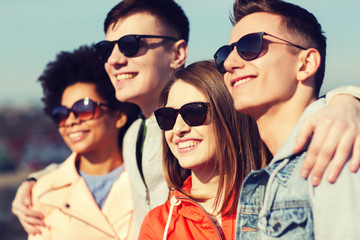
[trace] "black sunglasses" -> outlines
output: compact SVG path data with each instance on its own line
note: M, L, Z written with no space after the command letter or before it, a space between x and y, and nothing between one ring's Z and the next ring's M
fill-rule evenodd
M143 38L161 38L170 40L175 41L177 41L177 39L172 37L167 36L145 35L126 35L115 41L102 41L96 44L95 47L97 53L100 59L106 62L111 54L116 43L117 45L118 43L119 50L120 48L121 53L127 57L131 57L135 56L138 52L140 44L140 39Z
M111 105L98 102L94 102L94 101L87 97L85 98L80 100L74 103L70 109L66 107L61 105L54 108L52 112L52 116L54 123L60 127L65 125L65 122L71 111L77 119L81 121L84 121L92 119L98 116L100 112L100 107L98 106L105 106L113 108Z
M285 42L289 45L296 47L303 50L307 49L283 39L267 33L263 32L256 32L258 33L253 33L246 35L241 38L236 42L235 42L230 45L225 45L219 48L214 55L215 62L217 68L220 73L225 73L226 71L224 67L224 63L225 61L233 50L235 46L238 54L243 60L250 61L255 59L259 56L263 49L263 36L266 35L273 37L277 39Z
M167 131L173 129L178 115L179 113L187 125L192 126L197 126L201 125L205 122L209 103L205 102L191 102L193 103L188 103L184 105L179 109L169 108L171 107L165 107L157 109L154 113L159 126L163 130Z

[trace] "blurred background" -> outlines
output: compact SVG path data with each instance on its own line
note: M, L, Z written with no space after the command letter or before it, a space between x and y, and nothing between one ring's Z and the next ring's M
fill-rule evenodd
M0 28L2 35L0 39L0 175L0 239L27 239L16 217L11 214L11 204L17 188L26 177L28 173L42 168L52 162L62 162L70 152L63 143L55 128L48 118L43 114L41 102L42 93L40 84L36 81L48 62L54 60L57 53L61 51L71 51L81 45L94 43L104 39L103 22L107 13L120 0L107 0L103 1L93 0L64 0L60 1L46 0L20 1L0 1ZM358 42L360 32L355 29L360 21L358 11L360 3L355 0L332 1L320 0L314 1L310 0L292 1L291 2L306 8L316 16L322 25L328 39L327 69L322 92L324 93L338 86L345 85L359 85L360 68L357 66L360 49ZM190 21L190 36L188 64L198 60L211 59L214 53L220 46L228 43L228 38L232 27L229 20L233 0L175 0L182 6Z

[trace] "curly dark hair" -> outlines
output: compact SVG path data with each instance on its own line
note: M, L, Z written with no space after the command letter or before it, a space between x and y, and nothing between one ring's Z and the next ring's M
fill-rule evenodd
M87 46L83 45L71 52L62 51L57 55L55 60L48 63L43 73L38 79L42 86L44 95L42 99L44 106L44 112L51 117L53 109L61 103L62 96L65 89L70 86L77 83L91 83L95 84L97 93L108 104L112 105L127 115L128 119L127 124L119 131L119 143L121 148L123 135L134 120L137 119L140 113L140 109L135 104L118 102L115 95L115 90L104 68L104 64L99 60L95 50L94 45Z

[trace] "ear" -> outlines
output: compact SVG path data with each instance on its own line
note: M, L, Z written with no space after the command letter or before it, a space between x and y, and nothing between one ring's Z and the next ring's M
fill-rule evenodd
M116 122L116 128L120 129L121 128L127 123L127 115L123 113L119 112L117 113L118 117L118 118Z
M320 54L317 50L313 48L310 48L305 51L302 51L299 55L300 61L297 76L298 81L304 81L312 77L317 71L319 67L321 62L321 58Z
M185 64L185 61L187 56L187 52L188 50L186 42L182 39L176 42L173 47L175 53L170 65L171 68L175 69L179 68Z

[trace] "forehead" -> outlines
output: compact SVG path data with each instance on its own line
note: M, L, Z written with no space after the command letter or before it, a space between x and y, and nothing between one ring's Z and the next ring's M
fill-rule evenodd
M230 44L237 41L242 37L250 33L259 32L265 32L276 35L281 35L280 22L281 24L281 17L278 15L262 12L257 12L259 13L254 13L246 16L239 21L233 28L231 33L229 42Z
M187 103L199 101L203 101L204 102L208 101L203 92L194 86L190 84L185 82L180 79L175 82L172 86L169 92L168 99L166 106L175 108L179 108L183 105Z
M68 107L71 107L73 103L86 97L88 97L95 101L100 101L102 100L98 94L96 90L96 88L95 84L91 83L75 83L75 84L68 86L64 91L62 97L61 104Z
M141 12L139 13L135 13L120 19L117 23L110 25L106 33L106 40L114 40L119 38L125 35L132 34L140 34L159 35L163 35L165 32L165 25L160 21L158 17L152 14L145 12Z

